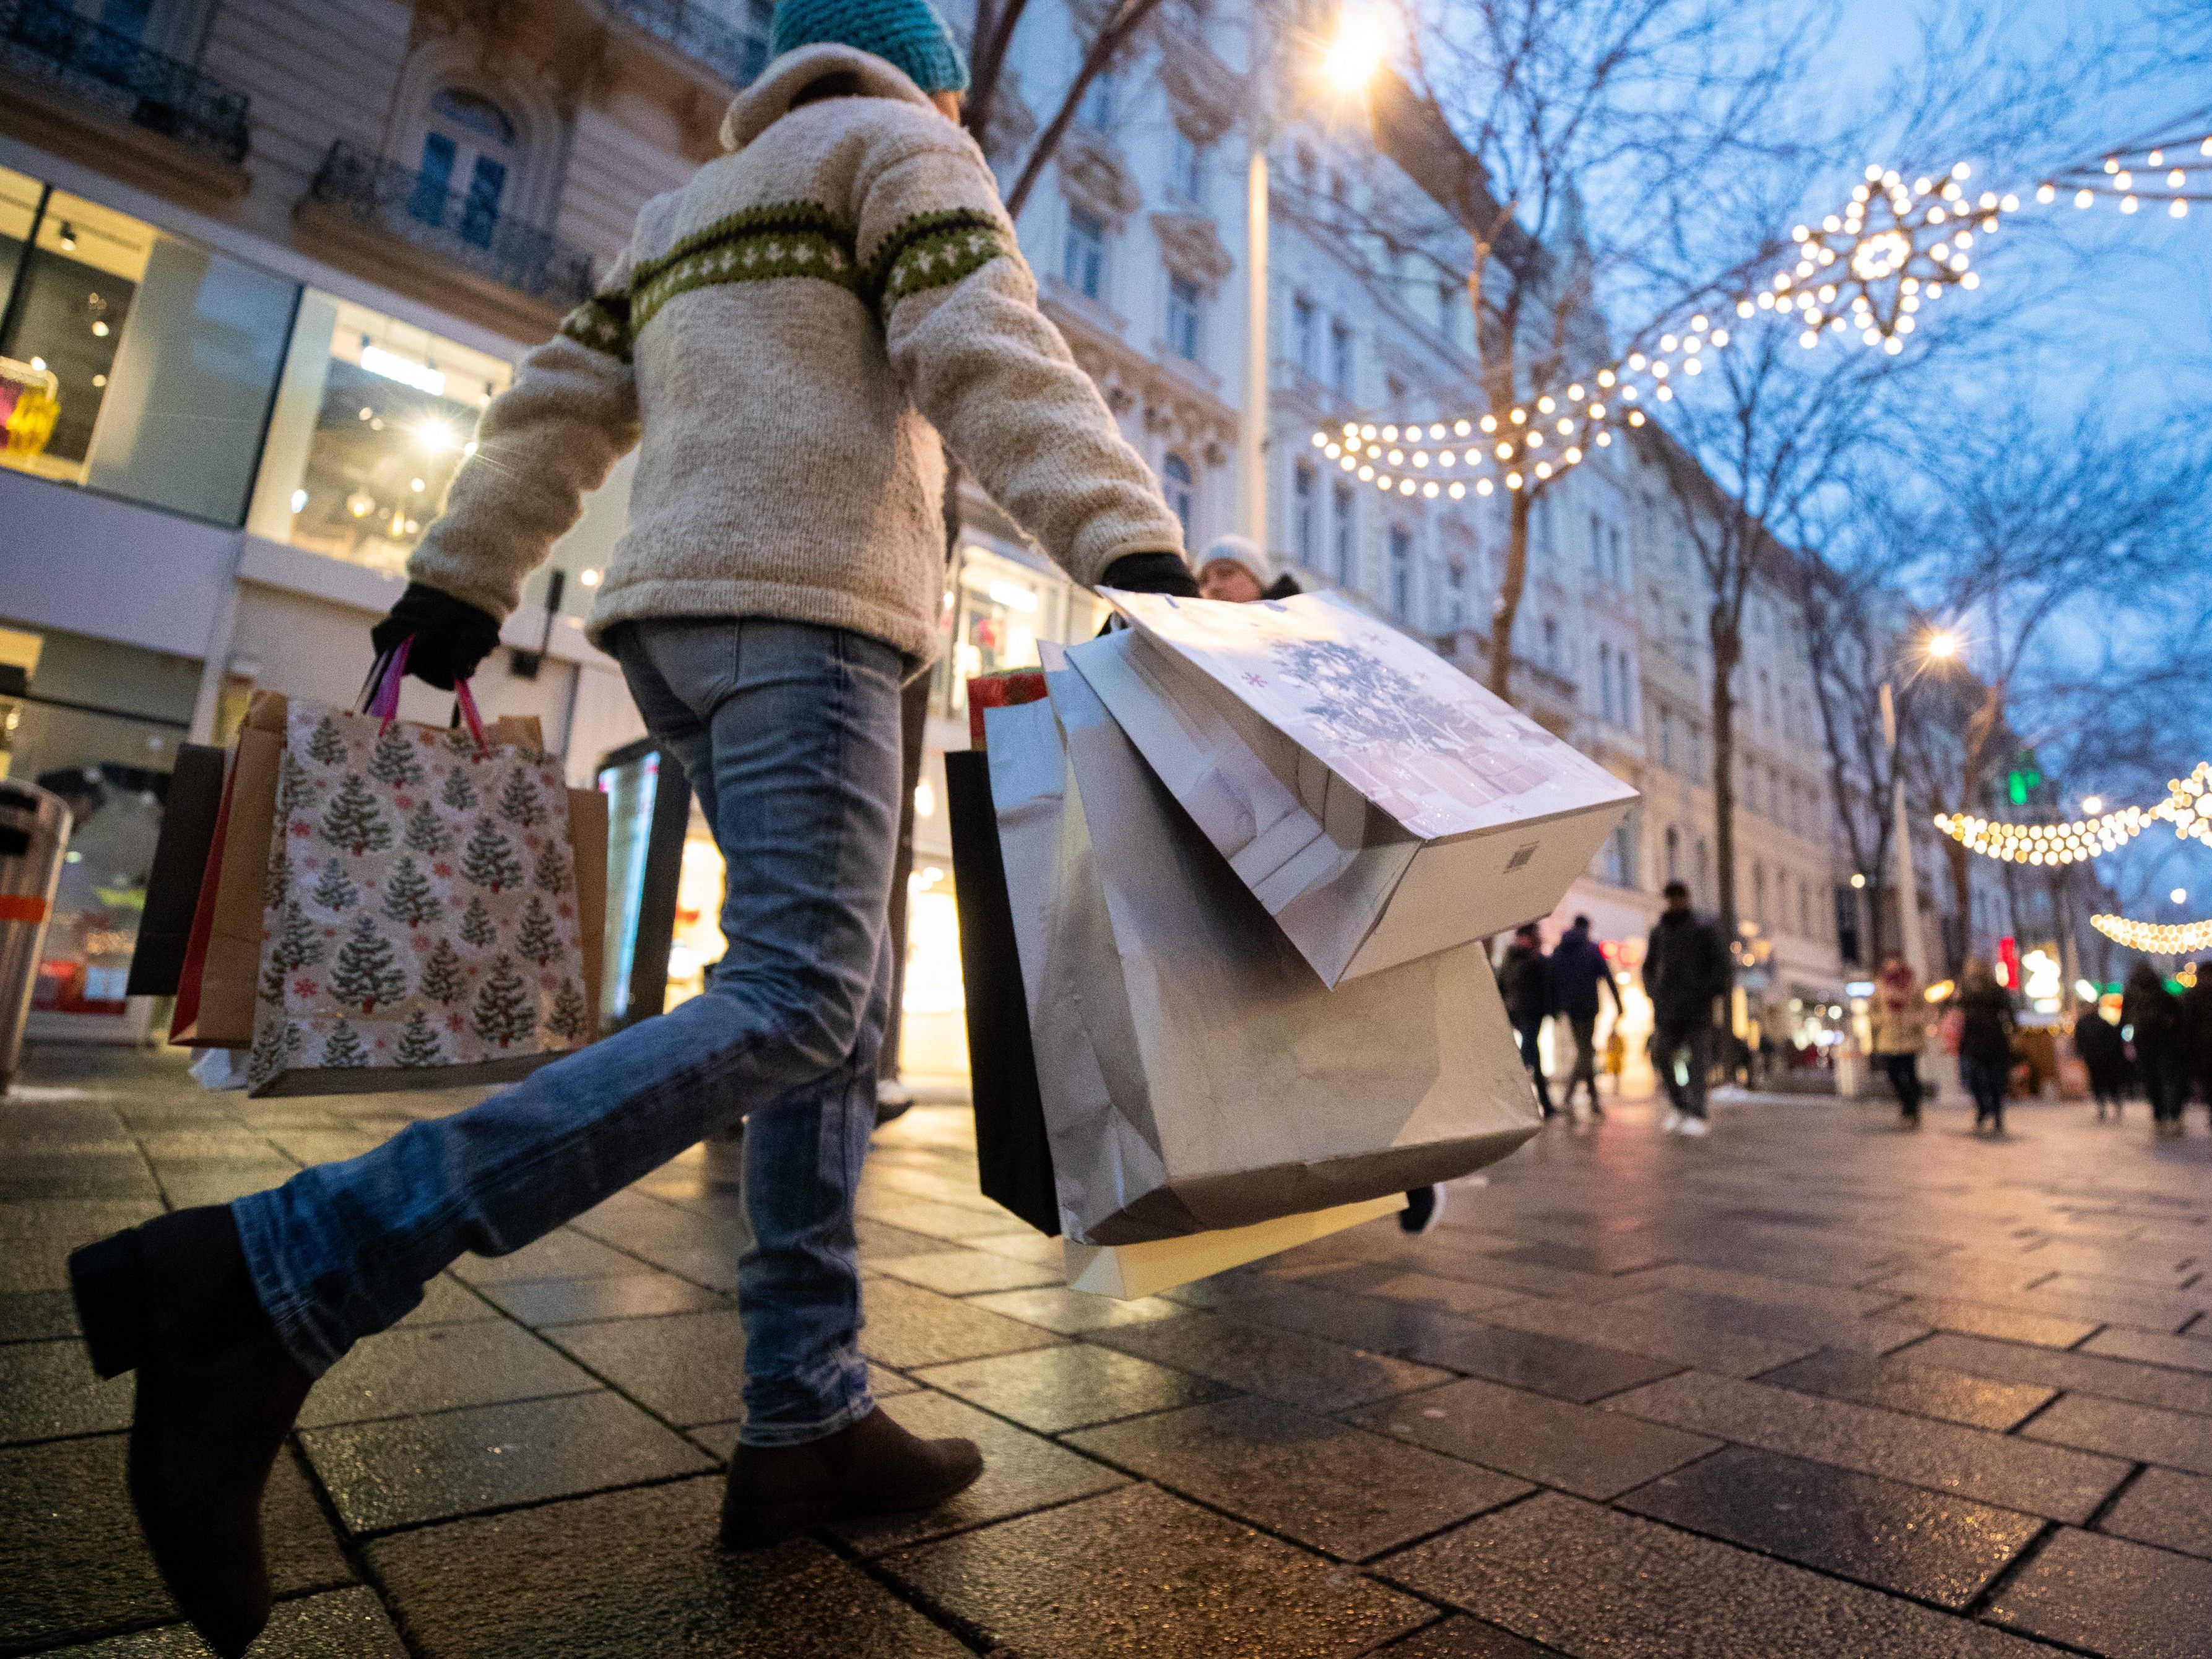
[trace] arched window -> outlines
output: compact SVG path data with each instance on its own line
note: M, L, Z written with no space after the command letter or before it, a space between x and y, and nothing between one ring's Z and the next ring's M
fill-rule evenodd
M433 225L452 225L469 243L489 246L514 166L518 157L517 130L514 120L491 99L465 88L448 86L440 88L428 100L421 159L410 210L415 218Z
M1412 534L1402 526L1392 526L1389 533L1389 601L1393 616L1401 622L1409 620L1412 603Z
M1162 469L1167 501L1179 520L1187 547L1192 539L1194 499L1194 478L1189 465L1180 454L1171 452L1164 457Z

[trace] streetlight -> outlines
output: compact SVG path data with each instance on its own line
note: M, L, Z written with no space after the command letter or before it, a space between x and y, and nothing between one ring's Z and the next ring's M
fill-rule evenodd
M1275 130L1261 88L1249 128L1247 230L1247 356L1244 413L1239 437L1240 518L1243 532L1265 553L1267 546L1263 452L1270 408L1268 345L1270 193L1267 148ZM1341 97L1357 96L1382 65L1393 45L1393 31L1379 6L1347 4L1340 15L1337 33L1322 51L1318 67L1324 82ZM1251 70L1255 88L1263 81L1264 58L1255 40Z
M1929 635L1924 644L1925 654L1933 660L1947 661L1954 658L1959 653L1960 643L1958 635L1951 629L1938 629Z
M2177 887L2170 890L2169 901L2177 907L2187 903L2189 895L2185 888Z

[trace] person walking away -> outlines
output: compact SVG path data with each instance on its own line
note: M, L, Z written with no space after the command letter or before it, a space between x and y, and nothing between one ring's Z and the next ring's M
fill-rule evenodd
M2003 1109L2014 1060L2014 1019L2010 999L2004 988L1997 984L1988 960L1974 956L1964 963L1956 995L1960 1017L1959 1056L1961 1082L1976 1105L1975 1129L1978 1133L1986 1122L1996 1134L2003 1133Z
M2212 966L2191 963L2188 975L2192 981L2179 996L2185 1055L2188 1069L2208 1109L2208 1121L2212 1122Z
M2072 1036L2075 1054L2082 1062L2097 1109L2097 1121L2105 1122L2109 1104L2114 1122L2121 1119L2126 1088L2128 1062L2124 1041L2115 1025L2104 1018L2095 1000L2084 999L2077 1004Z
M1532 921L1516 928L1498 969L1498 984L1506 1011L1518 1038L1522 1058L1531 1077L1543 1118L1549 1119L1555 1115L1544 1069L1540 1043L1543 1022L1554 1012L1554 992L1548 959L1542 948L1539 927Z
M2179 1138L2185 1133L2181 1117L2190 1086L2184 1045L2183 1006L2149 963L2139 960L2130 970L2123 991L2122 1030L2132 1047L2138 1073L2153 1115L2154 1137Z
M1592 1117L1602 1119L1603 1112L1596 1085L1598 1054L1595 1034L1601 1002L1601 986L1612 1000L1616 1027L1624 1011L1610 963L1589 935L1590 920L1578 914L1550 955L1550 967L1557 1011L1570 1026L1575 1042L1575 1059L1561 1104L1571 1117L1578 1084L1586 1089Z
M1888 953L1878 974L1869 1015L1873 1052L1888 1078L1899 1106L1902 1123L1915 1129L1920 1125L1923 1091L1917 1072L1918 1059L1924 1044L1927 1021L1925 1000L1917 978L1899 954Z
M981 1459L967 1440L919 1440L877 1407L857 1342L862 1302L852 1202L873 1124L878 1057L891 981L886 921L900 810L901 685L934 654L942 594L945 447L1078 583L1195 597L1176 518L1056 329L1043 316L986 158L957 122L966 64L928 0L779 0L766 68L727 109L720 156L643 209L627 251L483 414L475 451L410 562L410 585L373 638L380 653L412 640L410 672L447 689L494 649L525 580L625 452L641 447L627 530L598 592L589 637L619 659L647 728L679 758L731 871L721 923L730 947L700 997L622 1030L449 1117L416 1121L362 1157L302 1170L278 1188L161 1217L73 1255L71 1288L96 1370L137 1372L127 1487L164 1582L216 1653L240 1655L266 1621L270 1597L258 1518L266 1476L316 1376L420 1303L422 1285L465 1252L504 1256L610 1196L705 1136L747 1120L746 1205L755 1243L738 1265L746 1417L727 1474L720 1536L729 1547L765 1547L841 1515L930 1508L973 1481Z
M1714 1002L1729 989L1730 974L1727 954L1714 923L1693 912L1686 884L1673 879L1662 890L1667 907L1649 936L1642 975L1654 1009L1651 1057L1666 1086L1672 1107L1662 1131L1700 1138L1708 1133L1707 1096L1715 1036Z

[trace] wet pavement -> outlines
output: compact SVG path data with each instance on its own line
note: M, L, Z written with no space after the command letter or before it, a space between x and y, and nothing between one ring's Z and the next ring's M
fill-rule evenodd
M1414 1240L1385 1220L1160 1298L1113 1304L1061 1289L1055 1247L977 1196L964 1112L924 1106L879 1133L860 1210L871 1360L886 1409L919 1432L973 1437L989 1460L981 1482L938 1513L868 1520L752 1556L713 1547L719 1465L736 1440L743 1338L731 1292L745 1234L739 1205L694 1152L520 1253L458 1263L401 1327L363 1343L318 1387L273 1483L266 1525L281 1607L256 1654L500 1656L1322 1656L2205 1654L2212 1646L2212 1143L2195 1108L2188 1141L2154 1142L2141 1107L2112 1127L2079 1105L2016 1104L2002 1141L1978 1139L1948 1105L1910 1135L1877 1103L1724 1098L1705 1141L1662 1137L1647 1103L1621 1103L1595 1128L1557 1124L1480 1184L1455 1188L1440 1228ZM49 1048L0 1110L0 1653L196 1656L141 1551L120 1486L130 1382L97 1382L76 1341L62 1265L75 1245L169 1206L221 1200L356 1151L469 1096L258 1101L198 1092L175 1059Z

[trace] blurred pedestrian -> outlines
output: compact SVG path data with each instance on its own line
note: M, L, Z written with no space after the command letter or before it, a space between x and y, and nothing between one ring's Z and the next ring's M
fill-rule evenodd
M1918 978L1898 953L1887 954L1878 974L1869 1012L1873 1053L1889 1079L1905 1127L1919 1127L1923 1088L1917 1073L1918 1058L1924 1045L1928 1009Z
M1294 577L1286 574L1270 581L1264 553L1249 538L1224 534L1210 543L1199 563L1198 576L1203 598L1219 602L1249 603L1264 599L1279 600L1297 595L1303 590Z
M1714 1002L1729 988L1730 971L1726 951L1714 923L1693 912L1686 884L1673 879L1662 890L1667 907L1649 936L1642 975L1655 1012L1650 1053L1673 1104L1662 1130L1697 1138L1707 1134L1707 1092L1715 1039Z
M1578 1084L1587 1090L1591 1116L1602 1119L1603 1113L1595 1083L1598 1056L1595 1034L1601 1002L1600 987L1612 1000L1616 1027L1624 1012L1610 962L1589 936L1590 918L1578 914L1549 956L1556 1009L1572 1030L1576 1056L1561 1104L1571 1117Z
M1498 969L1498 985L1509 1017L1517 1035L1522 1060L1531 1076L1542 1115L1547 1120L1555 1115L1543 1066L1540 1045L1542 1024L1556 1009L1549 960L1542 949L1538 926L1531 921L1516 929Z
M2076 1056L2081 1060L2097 1109L2098 1121L2106 1121L2108 1105L2114 1121L2120 1120L2127 1086L2128 1059L2124 1042L2118 1030L2103 1017L2096 1000L2085 999L2077 1005L2072 1039Z
M2122 1030L2132 1047L2138 1076L2152 1112L2155 1137L2177 1139L2183 1134L2182 1112L2190 1089L2181 1005L2148 962L2138 960L2129 974L2123 994Z
M2191 981L2179 997L2185 1049L2188 1067L2208 1108L2208 1117L2212 1119L2212 965L2191 964L2187 975Z
M1956 1006L1960 1017L1959 1056L1961 1081L1975 1104L1977 1133L1987 1122L1996 1133L2003 1133L2003 1109L2014 1059L2013 1042L2015 1025L2010 997L1996 981L1988 960L1974 956L1966 959L1960 975Z

